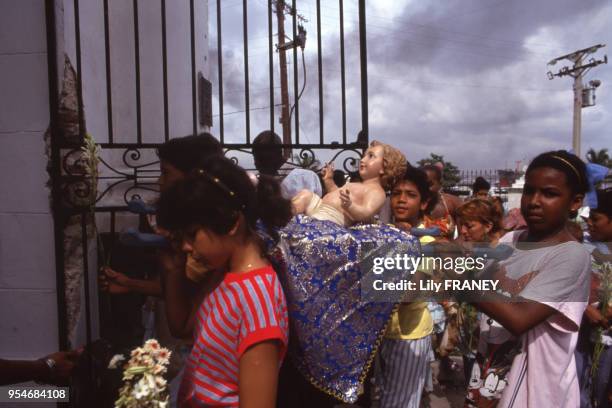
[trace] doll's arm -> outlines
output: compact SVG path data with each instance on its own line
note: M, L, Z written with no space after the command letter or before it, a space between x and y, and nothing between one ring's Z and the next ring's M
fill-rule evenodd
M372 194L366 194L363 204L358 204L353 202L350 195L350 191L347 189L340 190L340 197L343 209L345 210L354 221L366 221L372 218L382 207L385 201L385 197L384 193L373 192Z
M322 174L322 179L324 184L325 192L328 193L332 192L338 189L338 188L333 179L334 167L332 163L328 163L323 167Z

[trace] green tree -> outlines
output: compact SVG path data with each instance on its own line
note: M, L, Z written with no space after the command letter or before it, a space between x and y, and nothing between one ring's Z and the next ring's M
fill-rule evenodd
M612 168L612 159L611 159L607 148L602 149L597 151L592 148L587 151L586 157L588 161L595 164L599 164L607 167Z
M437 164L439 162L443 164L442 185L445 188L449 188L454 186L459 183L461 179L459 170L453 163L449 161L445 161L443 155L438 155L430 152L430 157L419 160L417 163L420 166Z

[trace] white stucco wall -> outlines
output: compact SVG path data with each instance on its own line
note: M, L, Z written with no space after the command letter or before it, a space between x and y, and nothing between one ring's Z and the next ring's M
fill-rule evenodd
M114 141L120 143L135 143L137 134L134 18L133 1L109 0L109 27L111 67L112 113ZM142 139L143 143L161 143L164 139L161 1L138 1L140 83ZM103 2L96 0L80 0L79 5L82 61L83 97L88 132L99 142L108 142L108 134L104 32ZM179 137L192 133L192 98L189 0L167 0L166 5L169 131L170 137ZM208 78L208 0L196 0L194 4L196 49L196 77L200 70ZM76 70L76 50L73 0L63 0L63 40L65 51Z
M43 136L49 122L48 84L46 44L45 3L40 0L0 0L0 334L0 358L37 358L57 350L58 343L53 224L49 206L49 191L46 186L47 180L45 146Z

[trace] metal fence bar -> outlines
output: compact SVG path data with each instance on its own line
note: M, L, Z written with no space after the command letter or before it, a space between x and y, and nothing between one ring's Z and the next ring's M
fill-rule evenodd
M361 93L362 127L362 131L365 136L366 143L369 139L368 105L368 82L367 77L368 73L367 68L367 52L366 11L365 0L359 0L359 27L360 49L361 82Z
M220 143L224 145L224 123L223 100L223 81L222 58L222 30L221 7L221 0L217 0L217 44L218 66L218 80L219 94L218 98L219 102L219 135Z
M80 213L81 221L82 260L83 264L83 282L85 299L86 345L90 345L92 341L91 314L91 298L89 282L88 244L87 221L88 213L84 211ZM92 384L95 383L95 374L93 364L93 358L92 353L87 353L88 370Z
M164 140L169 141L169 118L168 95L168 80L167 57L167 47L166 4L166 0L161 0L161 4L162 44L162 76L163 98L164 122Z
M244 66L245 88L245 113L246 133L246 137L247 143L250 143L250 106L249 83L248 51L248 13L247 0L243 0L243 36L244 58Z
M320 0L316 0L317 28L317 35L318 53L317 57L318 61L318 80L319 114L319 135L320 143L323 144L324 142L324 113L323 90L322 63L322 52L321 29L321 7Z
M111 76L110 49L109 19L108 0L104 0L103 4L104 16L104 30L105 52L105 62L106 84L107 110L108 139L109 143L113 143L113 122L112 99Z
M110 224L111 244L111 249L114 242L114 239L116 227L116 212L114 211L113 210L110 214Z
M345 61L344 27L344 23L343 0L339 0L339 16L340 38L340 53L341 75L341 96L342 118L342 143L345 144L347 143L346 124L346 84Z
M194 0L190 0L190 32L191 54L191 65L192 99L192 109L193 131L193 136L197 135L198 131L197 126L197 100L196 77L195 42L195 33Z
M272 14L273 0L268 0L268 33L269 63L269 93L270 115L270 131L274 133L274 118L275 114L274 103L274 69L273 46L273 29Z
M294 101L295 123L295 137L296 135L295 143L298 144L300 143L299 111L299 104L298 77L298 71L297 46L293 46L294 79ZM293 40L295 41L297 38L297 15L296 0L292 0L292 24Z
M77 82L78 119L79 127L79 135L82 141L85 134L85 128L83 106L82 83L81 56L80 20L79 4L79 0L74 0L75 35L76 48Z
M135 57L135 77L136 99L136 114L137 136L137 143L142 143L142 134L141 111L140 77L140 49L139 40L138 7L138 0L133 0L134 27Z
M46 0L45 4L47 43L47 56L50 114L51 175L52 189L52 208L54 224L54 242L56 285L56 296L58 319L58 341L60 350L65 350L69 348L67 332L67 312L65 295L64 254L64 230L65 220L61 210L62 199L60 153L60 139L61 135L58 127L59 99L56 34L55 0Z

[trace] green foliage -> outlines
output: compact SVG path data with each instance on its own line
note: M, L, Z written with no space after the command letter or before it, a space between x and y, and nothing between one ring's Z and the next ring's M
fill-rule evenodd
M458 184L461 179L459 170L452 162L444 160L444 156L430 153L430 157L422 159L417 162L418 166L431 165L435 164L439 162L443 164L442 185L445 188L449 188L454 186Z

